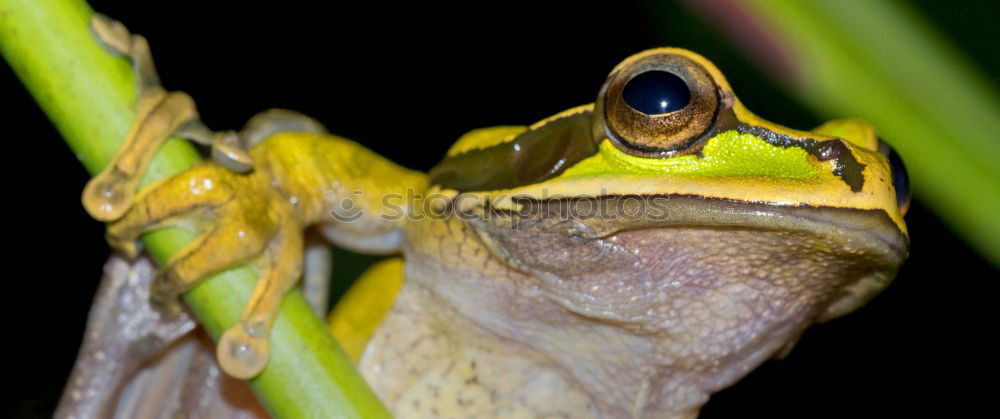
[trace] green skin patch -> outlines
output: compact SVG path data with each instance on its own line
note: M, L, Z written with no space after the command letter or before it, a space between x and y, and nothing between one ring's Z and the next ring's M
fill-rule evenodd
M605 176L652 176L713 177L754 176L802 179L816 176L816 167L810 161L810 155L806 150L794 147L784 148L770 144L752 134L743 134L731 129L711 138L702 149L701 155L687 155L664 159L636 157L620 151L607 140L601 143L597 154L581 161L561 174L557 179L568 179Z

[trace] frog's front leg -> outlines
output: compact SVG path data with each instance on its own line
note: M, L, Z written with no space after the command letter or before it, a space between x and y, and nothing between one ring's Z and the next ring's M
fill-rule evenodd
M253 377L265 366L268 354L267 337L283 296L297 282L302 270L302 228L314 224L326 224L362 247L378 241L388 251L393 245L386 237L397 236L407 219L400 208L384 206L382 200L388 193L403 199L409 190L419 193L426 187L426 175L400 167L355 143L336 137L303 133L279 133L250 150L255 163L253 171L243 174L230 171L212 162L204 162L183 173L144 190L126 214L108 226L109 240L118 247L128 249L143 231L170 225L184 226L199 232L199 237L172 257L163 268L163 274L153 288L154 300L171 303L200 279L233 266L246 263L259 269L260 278L239 323L227 331L220 340L218 351L219 362L229 374L243 378ZM336 218L329 211L342 207L347 200L356 211L350 219Z
M268 111L251 120L240 135L215 135L214 161L201 163L187 171L141 191L132 204L131 194L156 148L170 135L179 133L203 138L211 132L198 123L192 100L182 93L166 93L157 84L145 39L129 34L121 25L98 16L93 23L95 33L111 48L133 59L140 82L140 110L136 124L110 166L89 185L83 201L98 219L115 220L108 225L108 240L117 248L135 254L135 241L144 231L175 225L194 230L199 236L169 259L151 288L151 299L177 312L177 297L205 277L243 263L258 269L259 279L238 324L223 334L217 349L220 364L229 375L249 379L265 367L268 356L268 336L282 298L301 276L303 260L303 228L313 224L326 224L333 236L349 247L389 251L398 246L407 210L405 198L426 188L427 180L423 173L409 171L348 140L321 134L326 130L315 121L288 111ZM219 159L220 143L247 153L242 166L224 151ZM386 207L382 199L389 194L396 196L400 204ZM332 209L350 209L348 218L331 216Z

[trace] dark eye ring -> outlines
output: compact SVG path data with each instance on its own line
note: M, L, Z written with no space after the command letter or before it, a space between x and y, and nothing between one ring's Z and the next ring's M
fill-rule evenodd
M911 194L908 175L905 165L900 155L886 142L879 138L879 152L884 155L888 159L890 166L893 186L896 194L897 205L901 214L905 215L908 210L911 200Z
M613 70L602 88L595 106L595 134L598 139L609 138L615 146L626 153L648 157L669 157L688 153L701 136L711 128L718 108L720 95L715 80L700 64L680 53L654 51L641 53L628 58Z

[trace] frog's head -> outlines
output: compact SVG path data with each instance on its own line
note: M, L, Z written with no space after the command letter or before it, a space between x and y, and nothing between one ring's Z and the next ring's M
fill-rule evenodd
M719 70L702 56L682 49L660 48L636 54L615 67L600 91L595 104L574 108L527 127L500 127L470 132L451 148L447 158L431 172L431 183L452 194L454 203L493 254L513 267L536 278L542 293L574 314L644 332L687 333L700 327L717 332L711 336L692 337L705 350L722 347L767 354L813 321L830 319L860 306L891 280L907 252L907 233L903 218L908 200L906 174L900 162L867 124L856 120L833 121L810 131L793 130L758 118L742 105ZM683 329L676 329L680 317L687 319Z
M909 199L907 176L900 159L867 123L853 119L831 121L811 131L793 130L759 118L743 106L718 68L699 54L676 48L658 48L635 54L615 67L600 90L596 103L572 108L527 127L505 126L471 131L452 146L446 159L431 171L431 182L443 189L462 193L464 198L489 197L493 206L509 206L511 200L551 198L591 198L616 195L630 196L683 195L786 207L811 207L871 211L873 217L887 217L895 225L900 241L906 241L906 228L903 218Z

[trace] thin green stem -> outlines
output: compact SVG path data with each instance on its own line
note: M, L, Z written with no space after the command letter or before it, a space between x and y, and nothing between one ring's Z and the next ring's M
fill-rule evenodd
M131 69L126 60L111 56L92 37L88 24L93 12L84 0L0 0L0 52L91 174L96 173L104 167L117 149L134 119L135 88ZM272 347L268 367L250 383L258 397L276 417L388 417L388 414L331 335L323 322L314 315L300 294L293 292L286 298L272 332ZM203 325L216 338L227 328L236 323L256 281L256 272L246 267L237 267L205 280L183 296ZM183 171L200 158L191 145L180 139L171 139L158 153L144 179L144 184ZM162 262L194 237L192 232L171 227L144 235L143 240L153 257Z

